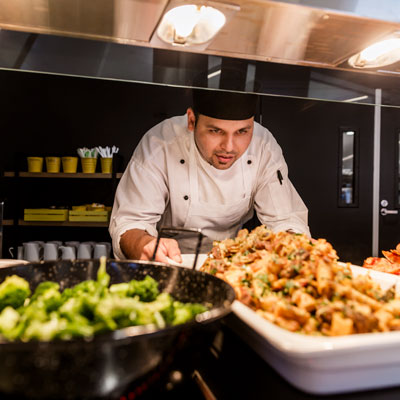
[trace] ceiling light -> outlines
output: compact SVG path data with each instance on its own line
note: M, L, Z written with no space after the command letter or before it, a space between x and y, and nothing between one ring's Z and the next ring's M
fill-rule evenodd
M206 1L199 3L195 1L190 4L180 1L171 1L151 40L152 44L190 47L205 48L225 24L231 16L241 8L239 6L211 1Z
M363 50L359 53L351 57L348 62L352 67L357 68L374 68L392 64L396 62L400 61L400 37L392 37L373 44L369 46Z

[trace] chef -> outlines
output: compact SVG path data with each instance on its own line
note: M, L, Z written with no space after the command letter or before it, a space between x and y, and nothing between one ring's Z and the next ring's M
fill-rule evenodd
M151 260L156 245L157 229L161 226L200 228L209 242L234 237L245 222L251 219L255 210L260 221L273 231L293 231L310 235L307 222L308 210L288 178L288 169L280 147L270 132L254 120L258 96L251 94L195 89L193 93L193 106L187 109L186 115L169 118L150 129L141 139L121 179L116 192L109 230L112 238L115 258ZM181 250L176 239L161 238L156 256L157 261L167 262L168 258L181 263Z

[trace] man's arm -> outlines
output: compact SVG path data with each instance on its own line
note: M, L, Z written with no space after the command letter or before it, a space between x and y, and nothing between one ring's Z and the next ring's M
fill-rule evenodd
M153 236L149 235L146 231L138 229L132 229L125 232L120 239L120 247L124 254L128 259L143 260L151 260L155 249L157 239ZM161 238L159 244L155 260L162 262L167 262L167 257L179 263L182 263L181 254L177 241L173 239Z

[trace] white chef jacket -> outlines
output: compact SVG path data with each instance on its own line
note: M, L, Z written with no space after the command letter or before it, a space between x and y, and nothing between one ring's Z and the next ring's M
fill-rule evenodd
M288 178L288 169L280 147L272 135L266 128L255 122L252 140L243 155L227 170L220 170L207 163L198 152L194 139L194 133L187 129L187 114L165 120L152 128L144 135L136 149L121 179L116 192L109 228L112 239L115 258L125 259L119 244L121 235L130 229L141 229L156 237L158 225L191 228L200 228L205 236L212 240L222 240L228 237L234 237L243 224L252 218L254 208L260 221L273 231L284 231L289 229L310 235L307 223L308 211L303 202Z

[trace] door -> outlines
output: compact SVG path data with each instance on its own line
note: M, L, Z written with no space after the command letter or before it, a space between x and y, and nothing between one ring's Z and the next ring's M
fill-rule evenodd
M374 122L374 107L369 105L290 98L262 96L262 124L270 130L282 148L289 170L289 177L308 208L309 212L309 226L313 238L324 238L334 246L341 261L353 263L359 265L372 254L372 213Z
M379 213L379 247L377 256L382 256L381 250L386 250L395 249L396 245L400 242L400 170L399 166L400 160L400 108L386 107L381 107L381 148L380 157L381 161L380 174Z

